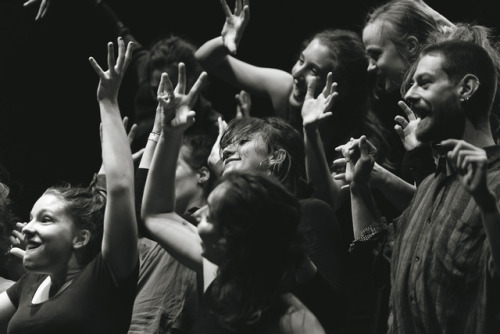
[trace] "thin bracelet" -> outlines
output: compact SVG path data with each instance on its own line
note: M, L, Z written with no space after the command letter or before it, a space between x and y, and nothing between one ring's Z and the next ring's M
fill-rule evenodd
M153 142L157 143L161 134L161 132L151 132L149 135L148 140L155 141Z

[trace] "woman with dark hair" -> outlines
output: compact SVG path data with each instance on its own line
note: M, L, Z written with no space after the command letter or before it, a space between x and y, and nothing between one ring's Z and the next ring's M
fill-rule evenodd
M217 245L203 242L197 229L183 219L176 213L175 194L175 166L184 130L192 124L195 112L190 110L191 104L206 74L202 75L189 93L185 94L185 84L179 69L178 86L174 89L168 78L168 74L163 74L158 97L164 113L162 130L147 179L142 206L142 214L146 228L151 236L182 263L196 271L203 279L204 285L203 292L211 282L216 270L213 263L203 257L203 247L213 247ZM232 170L255 171L267 174L285 187L295 196L295 190L304 189L304 159L303 144L300 134L284 120L280 119L265 120L251 117L231 121L244 126L237 128L230 123L227 132L235 135L237 143L224 137L223 143L230 142L229 146L222 149L224 176ZM335 249L337 244L334 239L341 236L333 231L338 225L332 210L327 204L319 200L305 199L299 201L300 225L310 234L303 237L314 244L316 253L310 254L312 261L304 261L296 279L303 283L294 286L297 295L321 321L327 329L341 327L343 296L340 292L341 260ZM248 203L239 203L248 206L247 210L259 210L262 215L271 214L266 207L259 208ZM207 208L203 207L196 214L199 218ZM250 280L263 279L247 273ZM288 152L288 145L299 145ZM212 151L220 152L218 143ZM261 229L261 238L266 238L265 234ZM323 270L325 275L332 283L323 278ZM321 298L325 298L326 302L321 303ZM227 298L225 292L221 298ZM326 248L321 250L318 245ZM263 144L265 139L268 145Z
M382 164L391 169L391 151L385 139L390 128L384 128L368 107L367 76L366 70L368 62L360 36L352 31L341 29L325 29L313 34L303 42L297 59L290 72L274 68L258 67L235 58L237 48L249 20L249 6L248 1L237 0L234 15L225 1L221 3L226 16L226 20L220 36L208 41L197 49L196 57L207 72L227 82L239 90L244 90L250 94L271 100L273 112L264 116L276 116L286 120L302 134L303 128L301 110L307 91L308 84L312 79L318 82L313 93L314 97L319 95L326 82L328 73L332 73L334 82L338 82L338 95L335 116L319 125L323 147L326 153L328 164L331 165L335 155L340 156L334 150L336 146L345 143L344 139L360 129L371 136L380 146L379 155Z
M92 187L87 188L64 185L47 189L35 203L30 214L30 221L21 229L25 237L26 247L23 263L27 273L5 292L0 295L0 329L11 333L126 333L129 325L138 273L137 226L134 205L134 172L131 151L120 114L117 99L120 84L130 60L132 44L125 45L123 39L118 39L118 57L115 61L113 42L108 44L108 71L103 71L93 58L88 59L100 79L97 92L102 124L102 158L106 173L106 195Z

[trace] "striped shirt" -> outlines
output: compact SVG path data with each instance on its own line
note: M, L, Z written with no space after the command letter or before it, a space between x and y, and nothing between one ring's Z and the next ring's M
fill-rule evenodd
M460 182L457 174L436 173L428 176L419 186L411 203L399 218L388 224L382 220L373 224L364 231L361 238L355 241L350 250L355 253L376 247L375 256L391 259L391 292L389 306L388 333L500 333L500 275L495 270L479 209L474 200ZM488 184L491 191L495 193L498 204L500 197L500 147L494 146L485 149L488 156Z

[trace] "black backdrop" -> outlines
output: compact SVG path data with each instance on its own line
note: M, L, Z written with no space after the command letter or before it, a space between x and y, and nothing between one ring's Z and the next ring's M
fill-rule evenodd
M34 23L37 7L22 7L23 0L0 0L0 160L10 173L13 181L13 194L19 212L25 220L33 203L46 187L61 180L77 184L87 184L101 162L99 136L99 111L95 96L98 79L88 62L88 56L94 56L104 67L107 41L114 40L94 18L86 0L52 0L52 7L45 19ZM298 0L252 0L251 5L251 19L238 52L238 57L256 65L279 68L287 71L291 69L301 41L313 32L326 27L348 28L360 32L364 15L368 9L382 2L373 0L354 1ZM149 45L156 37L169 33L181 35L200 45L207 40L219 35L225 18L218 0L106 0L142 44ZM482 0L468 2L429 0L429 4L452 20L473 21L496 28L497 21L492 1ZM234 89L213 78L212 99L216 108L229 117L234 110ZM120 99L122 114L131 116L129 89L124 85ZM264 110L269 102L256 99L253 105ZM228 0L231 7L234 1Z

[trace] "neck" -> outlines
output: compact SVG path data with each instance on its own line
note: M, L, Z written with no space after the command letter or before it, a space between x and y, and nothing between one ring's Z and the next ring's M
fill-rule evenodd
M466 118L465 130L462 139L467 142L477 147L483 148L489 146L494 145L495 143L491 130L489 122L482 122L476 127Z
M190 197L188 200L176 202L176 209L175 211L179 214L183 214L188 210L194 207L200 208L207 204L206 199L204 195L203 196L203 191L201 191L195 195Z
M58 273L54 273L50 274L51 282L51 295L57 293L65 284L70 282L80 273L83 268L78 262L75 255L73 254L70 260L65 268Z

